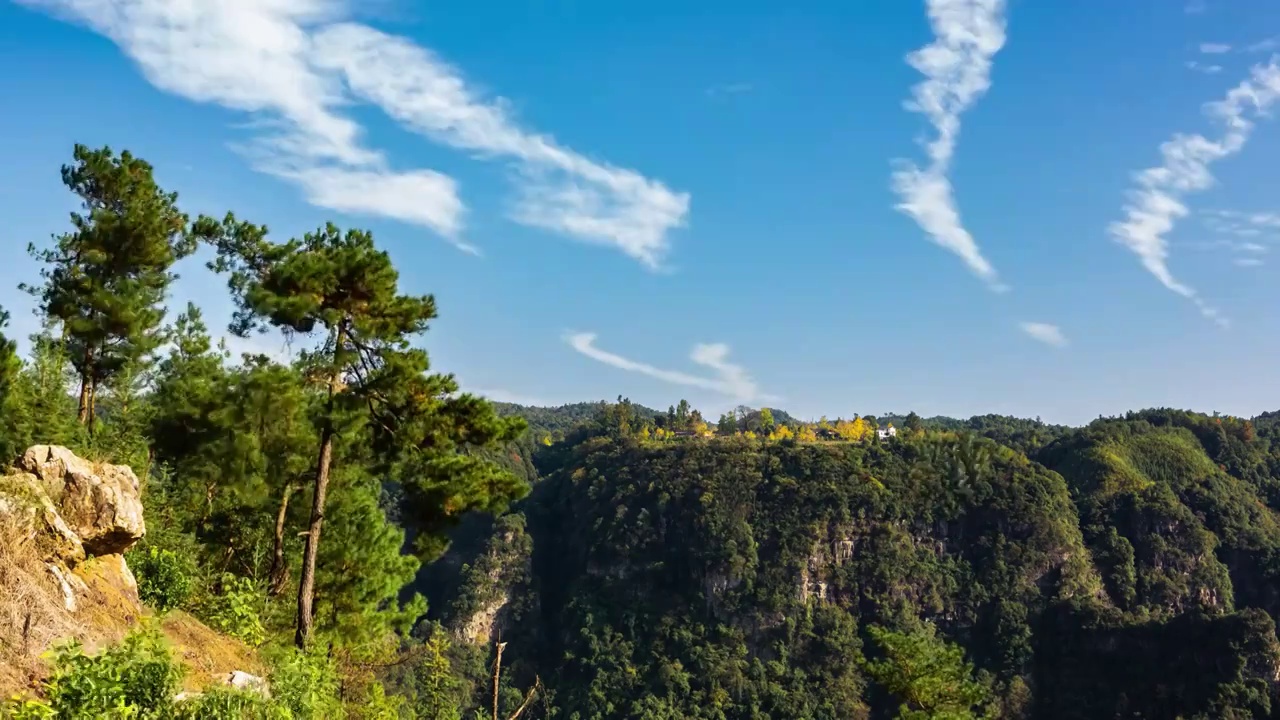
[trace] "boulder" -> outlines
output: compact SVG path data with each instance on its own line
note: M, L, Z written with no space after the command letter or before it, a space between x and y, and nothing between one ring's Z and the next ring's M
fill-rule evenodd
M239 670L235 670L230 673L226 679L228 685L238 690L250 692L258 694L264 697L270 697L268 682L264 678Z
M129 466L92 463L77 456L65 447L50 445L36 445L28 449L19 462L19 468L34 477L37 487L49 500L66 526L78 537L84 552L99 555L122 553L144 536L146 531L140 494L140 481Z

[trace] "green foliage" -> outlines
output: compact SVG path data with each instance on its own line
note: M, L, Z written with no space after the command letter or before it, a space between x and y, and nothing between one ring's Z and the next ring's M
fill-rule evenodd
M175 704L175 720L292 720L289 712L256 693L226 688L217 687L205 690L197 697Z
M538 436L546 434L560 440L581 426L594 423L608 403L601 401L568 404L549 408L534 407L498 402L493 403L497 412L504 417L519 417L526 421L531 433ZM649 408L637 405L636 409L641 415L651 418L658 416L658 412Z
M63 183L80 199L82 211L71 215L73 231L54 238L50 247L38 249L32 244L29 252L44 265L42 286L22 286L37 297L41 313L60 325L68 357L81 381L80 421L92 428L95 418L94 391L106 385L130 363L144 360L162 341L163 301L174 276L170 271L173 263L194 251L195 243L187 234L187 218L177 209L175 193L166 193L155 184L151 165L125 151L118 156L108 147L93 150L78 144L74 151L75 164L62 167Z
M357 717L363 720L400 720L408 706L405 700L402 696L387 695L384 686L380 683L374 683L366 701L360 705Z
M928 624L908 632L899 632L876 626L869 627L867 631L883 656L863 663L870 677L901 701L898 717L904 720L970 720L977 717L989 700L989 689L973 678L973 665L965 661L963 650L937 636L934 626Z
M220 590L207 597L198 608L198 616L212 628L236 638L253 647L265 642L265 631L260 618L260 609L263 594L251 579L223 573L219 582Z
M442 632L434 632L423 646L423 653L413 668L412 684L414 699L414 711L420 720L461 720L459 707L464 697L462 684L455 674L448 655L448 643Z
M320 550L316 583L316 624L318 632L351 646L378 642L393 634L406 635L415 620L425 613L424 601L411 594L401 603L402 590L413 580L420 565L416 556L401 553L406 545L404 531L387 521L377 493L373 487L355 485L356 480L345 472L334 481L337 488L326 525L328 541Z
M14 458L26 447L19 445L25 438L21 437L19 426L20 421L17 415L22 409L21 400L17 393L22 364L16 349L16 342L0 334L0 458ZM10 313L0 308L0 329L7 327Z
M1073 430L987 417L940 430L927 419L920 434L882 445L764 445L736 440L666 444L636 442L634 428L643 422L622 398L597 420L536 457L542 480L518 511L527 521L527 539L496 523L455 562L465 580L433 587L432 604L456 632L496 607L495 628L508 644L503 673L518 688L540 674L554 691L538 712L566 717L783 718L889 717L905 705L905 717L1267 717L1273 702L1280 653L1269 616L1235 608L1259 607L1275 613L1280 531L1266 500L1270 442L1280 419L1250 424L1161 411ZM449 667L472 687L467 708L485 708L484 667L458 657ZM1014 427L1043 466L982 436Z
M85 450L83 431L76 422L75 400L67 393L71 379L70 368L62 344L44 332L31 337L31 353L14 378L8 395L4 400L0 425L6 457L14 459L34 443L59 444L78 450Z
M465 623L466 619L498 603L503 604L502 624L519 624L523 619L522 614L528 610L516 602L505 601L505 596L513 592L519 595L532 579L530 564L533 548L532 538L527 532L525 516L518 514L507 514L498 519L485 548L472 563L463 565L461 571L461 584L456 598L449 609L448 616L454 623Z
M273 703L291 713L288 717L300 720L340 720L347 716L347 711L339 700L340 678L334 663L321 652L288 650L275 659L269 678Z
M340 679L334 664L322 655L284 651L275 658L268 678L270 695L223 687L211 687L188 699L175 699L184 674L155 627L148 626L129 634L120 644L107 647L95 655L86 655L80 646L73 644L59 648L54 655L54 671L43 687L44 700L14 699L0 705L0 717L16 720L99 720L340 720L349 714L341 701ZM400 716L403 700L387 696L381 685L375 683L368 699L352 717L373 720L391 720Z
M552 708L567 717L859 717L870 710L866 675L851 660L862 652L857 627L875 624L899 627L920 616L944 623L980 666L1006 683L1033 672L1033 628L1041 608L1061 598L1091 594L1100 586L1084 552L1069 492L1061 479L1016 454L991 450L970 483L955 484L928 444L767 446L736 440L656 445L594 437L573 448L552 448L545 459L545 478L522 506L532 540L531 578L520 580L516 557L484 552L472 563L473 575L494 580L510 597L503 608L537 607L537 621L502 625L514 684L526 687L537 673L555 693ZM457 602L469 612L495 596L490 586L479 596L464 582ZM469 613L461 611L450 619L461 626ZM495 532L496 547L510 546Z
M399 294L398 275L387 254L375 247L370 233L353 230L343 233L332 223L299 239L277 244L266 239L264 229L228 217L220 224L202 217L195 232L213 241L219 254L210 267L226 274L238 307L232 329L240 335L272 326L289 334L322 334L320 349L303 355L303 375L324 382L327 394L319 413L318 461L299 589L297 644L306 645L312 633L315 574L335 447L344 434L363 434L365 458L380 475L399 483L406 516L414 519L419 554L432 557L442 549L443 533L470 509L499 510L525 491L518 478L483 457L464 452L473 447L497 447L516 439L525 429L524 422L499 419L488 402L462 394L452 376L430 374L427 353L411 344L436 315L434 297Z
M151 546L142 551L131 552L128 560L137 580L139 595L143 602L159 613L182 607L191 593L195 570L191 557L181 556L169 550Z
M167 718L183 672L172 658L157 630L152 627L130 633L120 645L108 647L96 655L86 655L78 644L72 644L56 650L53 676L47 681L46 696L57 717L69 720L95 720L101 718Z
M59 717L57 711L48 703L41 700L23 699L16 697L0 704L0 718L7 720L54 720Z

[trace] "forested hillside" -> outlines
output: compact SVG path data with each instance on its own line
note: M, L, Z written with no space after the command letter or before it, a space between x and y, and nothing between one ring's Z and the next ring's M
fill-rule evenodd
M706 415L683 399L659 411L626 399L541 409L488 403L430 367L425 347L436 299L405 293L396 267L369 233L327 225L290 240L235 216L189 218L138 157L78 146L62 177L81 205L68 231L30 249L44 271L24 284L42 324L21 354L12 339L0 343L0 451L9 474L0 479L0 640L2 717L287 718L845 720L852 718L1280 718L1280 412L1247 419L1152 409L1073 428L995 415L958 419L859 415L801 420L779 409L739 407ZM179 265L198 251L224 279L236 312L229 328L212 326L199 307L165 308ZM60 532L61 518L118 505L126 495L133 510L126 539ZM294 356L231 355L221 337L280 332L294 341ZM81 579L109 562L123 603L106 606ZM262 674L233 687L216 680L235 670ZM68 540L56 553L37 540Z
M511 675L547 685L550 705L566 717L703 718L996 717L1272 717L1280 658L1275 636L1277 527L1273 492L1280 453L1272 417L1253 422L1174 411L1149 411L1073 429L978 417L964 425L1042 434L1031 457L973 434L928 429L931 422L884 442L763 442L743 437L654 441L617 407L537 457L542 480L462 570L467 580L436 604L438 618L461 639L498 638L510 644L503 659Z

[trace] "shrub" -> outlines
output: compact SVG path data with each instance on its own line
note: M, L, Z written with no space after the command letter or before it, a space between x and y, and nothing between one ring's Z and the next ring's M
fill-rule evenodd
M276 657L269 675L270 697L226 687L209 687L196 696L179 701L174 700L184 673L181 665L176 662L153 622L129 634L120 644L106 648L95 655L87 655L77 643L68 644L54 651L54 672L44 684L41 700L16 698L0 703L0 718L7 720L250 720L341 720L349 715L340 698L340 678L334 662L321 649L306 653L288 650ZM386 693L376 682L353 715L364 720L394 720L408 710L403 699Z
M330 720L340 720L346 716L345 710L338 699L340 681L334 663L320 651L314 649L308 652L288 651L275 661L269 678L273 704L291 713L291 717L301 720L321 719Z
M229 573L224 573L221 579L222 593L209 596L201 605L199 615L211 628L237 638L252 646L260 645L265 639L265 631L260 617L259 604L261 594L251 579L239 577Z
M187 559L171 551L155 547L151 547L129 558L137 578L140 598L160 614L181 606L191 593L192 577L195 573L194 565Z
M61 647L54 654L55 671L47 686L48 705L59 720L95 720L99 718L137 718L141 720L167 718L172 707L172 700L183 673L181 667L175 663L157 630L151 625L131 633L118 645L110 647L93 656L86 655L77 642ZM41 717L38 713L26 717Z

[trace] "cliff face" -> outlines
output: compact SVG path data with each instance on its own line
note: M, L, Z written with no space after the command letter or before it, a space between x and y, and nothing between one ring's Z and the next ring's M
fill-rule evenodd
M524 623L502 623L513 673L526 669L554 681L562 712L615 717L626 702L640 703L637 717L749 717L754 707L765 717L861 718L874 709L857 664L862 650L859 627L921 618L964 640L970 655L1005 684L1031 673L1033 627L1047 606L1103 596L1102 587L1081 537L1070 493L1060 477L1014 453L998 454L958 475L949 471L954 447L796 446L725 442L655 445L589 442L565 455L522 507L533 546L527 576L520 544L496 531L493 546L478 557L459 597L471 600L456 624L476 639L486 638L494 608L527 607Z
M932 626L971 659L993 690L992 717L1267 717L1277 702L1280 654L1274 628L1280 574L1280 524L1265 492L1267 477L1244 474L1185 429L1135 421L1108 424L1069 434L1031 459L989 442L943 435L880 445L790 445L726 441L659 444L599 439L549 448L538 464L544 478L518 509L529 538L506 532L516 521L498 523L457 596L467 600L455 620L460 635L484 643L500 625L506 673L543 677L566 717L836 718L893 716L899 702L862 672L861 659L877 656L867 628ZM521 622L501 622L511 608L525 609Z

